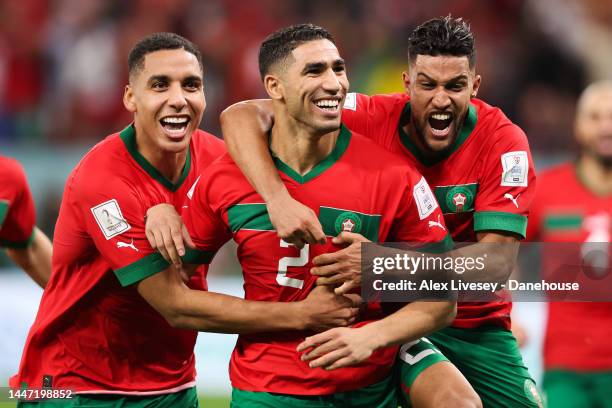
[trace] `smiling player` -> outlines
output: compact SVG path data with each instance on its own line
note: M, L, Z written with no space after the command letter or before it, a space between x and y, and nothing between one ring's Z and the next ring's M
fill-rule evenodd
M403 77L406 94L369 96L352 94L346 97L342 121L350 128L363 134L388 150L404 155L416 166L433 188L447 226L455 241L492 243L513 245L525 236L528 210L535 186L533 163L525 134L499 110L475 98L482 79L475 71L476 54L473 35L465 21L448 17L431 19L415 29L409 39L409 66ZM509 330L511 304L507 302L459 303L457 317L452 326L428 337L462 372L479 394L485 406L535 407L541 404L532 379L523 363L516 341ZM265 144L265 129L271 121L269 104L257 101L228 108L222 118L224 136L230 152L265 201L281 237L299 245L319 240L323 233L315 217L289 194L275 174ZM356 242L347 249L315 259L313 273L323 277L320 281L337 283L360 275L360 245ZM406 388L412 383L403 379Z

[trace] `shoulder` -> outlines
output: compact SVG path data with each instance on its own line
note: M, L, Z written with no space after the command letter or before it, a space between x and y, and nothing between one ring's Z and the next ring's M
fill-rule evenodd
M412 181L419 174L417 170L410 162L407 157L401 154L389 151L375 142L356 132L352 132L350 145L348 151L348 159L365 170L380 174L386 179L399 177L404 178L407 174Z
M113 192L115 194L123 190L122 185L129 184L135 179L134 174L136 170L136 166L119 134L115 133L107 137L89 150L80 161L70 174L68 178L66 187L73 191L77 191L84 194L91 193L99 193L105 191Z
M15 159L4 156L0 156L0 180L2 184L9 185L8 183L13 183L17 182L21 183L26 181L24 180L26 179L24 170L20 163Z
M471 103L476 107L477 119L477 125L478 133L485 137L492 146L500 146L517 144L523 144L528 145L527 137L522 129L511 121L503 112L500 108L490 105L479 99L472 99Z
M226 152L225 143L219 138L212 134L198 129L193 133L192 140L193 150L199 157L203 157L206 160L215 160Z

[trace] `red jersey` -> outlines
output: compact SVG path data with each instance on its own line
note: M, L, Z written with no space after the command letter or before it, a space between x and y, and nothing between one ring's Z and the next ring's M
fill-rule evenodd
M542 173L538 178L538 186L531 210L528 238L535 241L550 242L610 242L612 231L612 194L605 196L596 195L582 184L573 164L565 164ZM578 371L612 370L612 346L609 333L612 325L612 302L550 302L544 348L544 364L546 369L560 369ZM558 188L562 186L562 195Z
M327 244L306 245L301 250L279 239L271 223L263 200L254 190L228 155L213 164L204 174L204 181L197 186L193 204L182 215L198 250L214 251L232 236L238 245L237 253L243 269L245 298L250 300L288 302L303 300L315 285L317 278L310 274L311 262L316 255L339 250L330 240L344 230L359 233L373 241L403 241L419 243L438 243L447 247L453 244L443 225L431 227L429 221L442 220L439 208L424 178L403 158L386 151L365 138L342 127L335 147L330 155L305 175L300 175L280 160L274 159L281 178L292 196L315 211L328 238ZM231 358L230 375L233 386L242 390L300 395L321 395L357 389L380 381L388 375L394 363L397 347L377 350L370 359L357 366L330 371L309 368L296 351L297 345L312 333L289 331L281 333L267 333L240 335ZM363 323L381 317L379 304L370 304Z
M20 164L16 161L6 157L0 156L0 247L23 248L27 247L32 236L35 224L35 210L33 200L27 181L26 176Z
M402 154L422 173L433 190L444 215L445 222L456 242L476 242L476 232L489 230L508 231L519 235L524 238L526 233L528 209L534 193L535 183L535 173L528 143L525 134L499 110L477 99L472 98L466 118L456 140L446 156L439 161L428 160L401 127L410 120L410 106L408 94L379 95L371 97L359 94L349 94L343 110L343 122L350 128L364 135L390 151ZM510 328L511 302L463 302L458 305L457 317L452 325L456 327L471 328L489 324Z
M180 212L201 170L224 152L223 142L211 135L197 130L193 135L182 176L175 185L164 177L137 151L134 127L130 126L118 134L111 135L90 150L71 173L66 184L53 240L52 275L43 295L36 319L28 335L18 374L11 379L11 386L20 387L25 383L29 388L50 387L75 390L79 392L130 393L166 393L193 386L195 375L193 348L197 332L172 328L138 293L135 283L168 267L162 257L150 247L145 235L145 215L148 208L161 203L171 203ZM193 288L206 289L201 278L190 283Z

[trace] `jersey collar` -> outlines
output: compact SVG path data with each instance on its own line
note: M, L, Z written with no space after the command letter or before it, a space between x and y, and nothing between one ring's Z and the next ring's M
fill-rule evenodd
M303 184L318 176L339 160L346 150L349 144L351 137L351 132L342 123L336 143L330 154L307 173L303 175L301 175L285 163L279 158L272 154L273 161L278 170L284 173L289 177L299 183Z
M408 122L405 121L410 120L410 102L407 102L401 115L402 121L401 119L398 128L399 136L402 143L414 156L421 163L426 166L432 166L450 157L454 152L460 148L470 135L476 126L477 122L477 114L476 107L470 103L468 109L467 115L461 128L459 134L451 147L443 156L433 159L424 155L417 145L403 129L402 125Z
M164 176L150 163L146 159L137 149L135 129L132 123L127 127L121 131L119 135L126 147L129 153L141 168L154 179L168 189L174 192L181 186L189 173L191 165L191 158L190 147L187 151L186 162L184 166L180 177L177 183L173 183Z

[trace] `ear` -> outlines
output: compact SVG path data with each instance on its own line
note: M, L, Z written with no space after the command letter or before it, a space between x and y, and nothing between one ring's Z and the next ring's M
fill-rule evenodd
M480 75L476 75L473 82L472 87L470 98L475 98L477 95L481 82L481 77Z
M123 98L123 102L125 107L128 111L133 113L136 112L136 103L134 94L132 86L129 84L125 86Z
M284 95L284 89L279 77L271 74L269 74L264 77L264 86L269 96L272 100L278 100L283 99Z
M411 81L410 82L410 78L409 71L403 71L402 74L402 79L406 93L409 93L409 89Z

